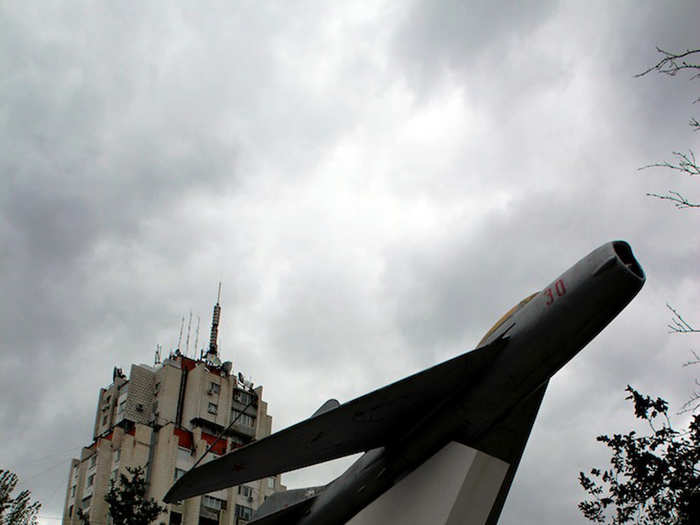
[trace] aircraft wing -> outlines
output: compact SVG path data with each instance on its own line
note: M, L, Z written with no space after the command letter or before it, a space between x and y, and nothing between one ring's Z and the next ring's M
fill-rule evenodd
M479 376L484 367L489 366L508 341L501 339L440 364L324 412L200 466L186 473L171 488L163 500L169 503L293 470L386 445L414 422L414 415L433 408L436 402L454 394Z

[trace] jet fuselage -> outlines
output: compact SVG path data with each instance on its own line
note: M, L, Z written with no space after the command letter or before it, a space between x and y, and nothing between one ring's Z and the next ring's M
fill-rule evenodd
M507 341L498 351L493 365L482 371L476 381L472 380L417 419L415 425L388 445L366 452L342 475L330 484L316 498L307 515L298 520L298 525L325 525L345 523L360 511L452 440L457 433L475 442L501 418L509 415L516 405L543 385L602 330L631 300L641 289L646 277L626 242L616 241L601 246L525 301L481 342L488 344L502 339Z
M250 525L333 525L344 524L411 473L424 471L423 466L453 441L483 455L481 465L495 465L499 474L486 503L466 521L489 525L496 523L536 416L549 379L600 332L630 302L644 284L645 276L626 241L612 241L593 251L538 292L521 301L493 326L475 349L341 405L330 399L312 417L189 471L174 484L164 499L169 503L360 452L365 452L345 473L323 488L313 487L273 495L258 511ZM465 508L476 509L478 505L462 500L458 514ZM481 485L485 478L479 469L474 482ZM462 514L450 522L463 523ZM432 483L434 472L425 483Z

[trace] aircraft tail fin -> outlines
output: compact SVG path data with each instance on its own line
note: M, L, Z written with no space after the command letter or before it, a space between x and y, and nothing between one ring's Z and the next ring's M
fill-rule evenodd
M328 400L318 409L313 413L312 418L321 414L327 412L336 408L340 406L340 404L338 400L332 398Z
M324 490L326 486L317 486L297 489L276 493L269 497L255 513L252 520L247 523L250 525L288 525L295 522L307 512L320 492Z

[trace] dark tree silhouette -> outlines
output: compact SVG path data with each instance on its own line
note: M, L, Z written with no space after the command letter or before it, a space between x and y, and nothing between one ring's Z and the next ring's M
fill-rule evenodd
M119 482L110 481L110 488L104 499L108 505L108 511L114 525L150 525L166 508L160 505L153 499L146 499L147 488L142 467L127 467L128 476L121 473ZM89 525L89 518L79 509L78 516L84 525Z
M23 490L16 496L12 498L12 493L15 489L19 479L16 474L8 470L0 469L0 525L33 525L37 523L37 515L41 506L40 503L31 501L31 494L29 490Z
M591 499L579 503L579 508L586 518L597 523L608 523L612 525L631 523L642 525L700 525L700 415L694 415L686 429L680 431L673 428L669 419L667 402L660 398L655 399L641 394L628 385L626 390L631 394L626 398L633 400L635 416L647 422L651 431L646 435L639 435L633 430L626 434L602 435L596 439L608 446L613 453L609 469L592 468L589 476L580 471L579 481Z
M676 53L669 52L657 47L657 51L663 56L655 65L634 76L641 77L654 71L669 76L675 76L680 73L687 72L691 73L690 80L700 78L700 64L694 63L695 59L700 59L700 49L689 49L684 52ZM688 176L695 176L700 174L700 169L693 151L689 149L687 153L679 151L673 151L673 160L654 163L644 166L639 169L658 168L664 168L673 170ZM692 208L700 208L700 203L690 201L685 195L673 190L668 190L666 194L647 193L648 196L670 201L679 209ZM689 124L694 131L700 130L700 122L694 117L690 119ZM693 102L700 101L700 97Z

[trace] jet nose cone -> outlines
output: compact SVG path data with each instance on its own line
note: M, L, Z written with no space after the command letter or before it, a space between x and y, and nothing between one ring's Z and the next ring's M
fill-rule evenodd
M642 283L645 281L645 275L643 269L634 256L630 245L624 241L615 241L612 243L614 252L618 259L625 268Z

